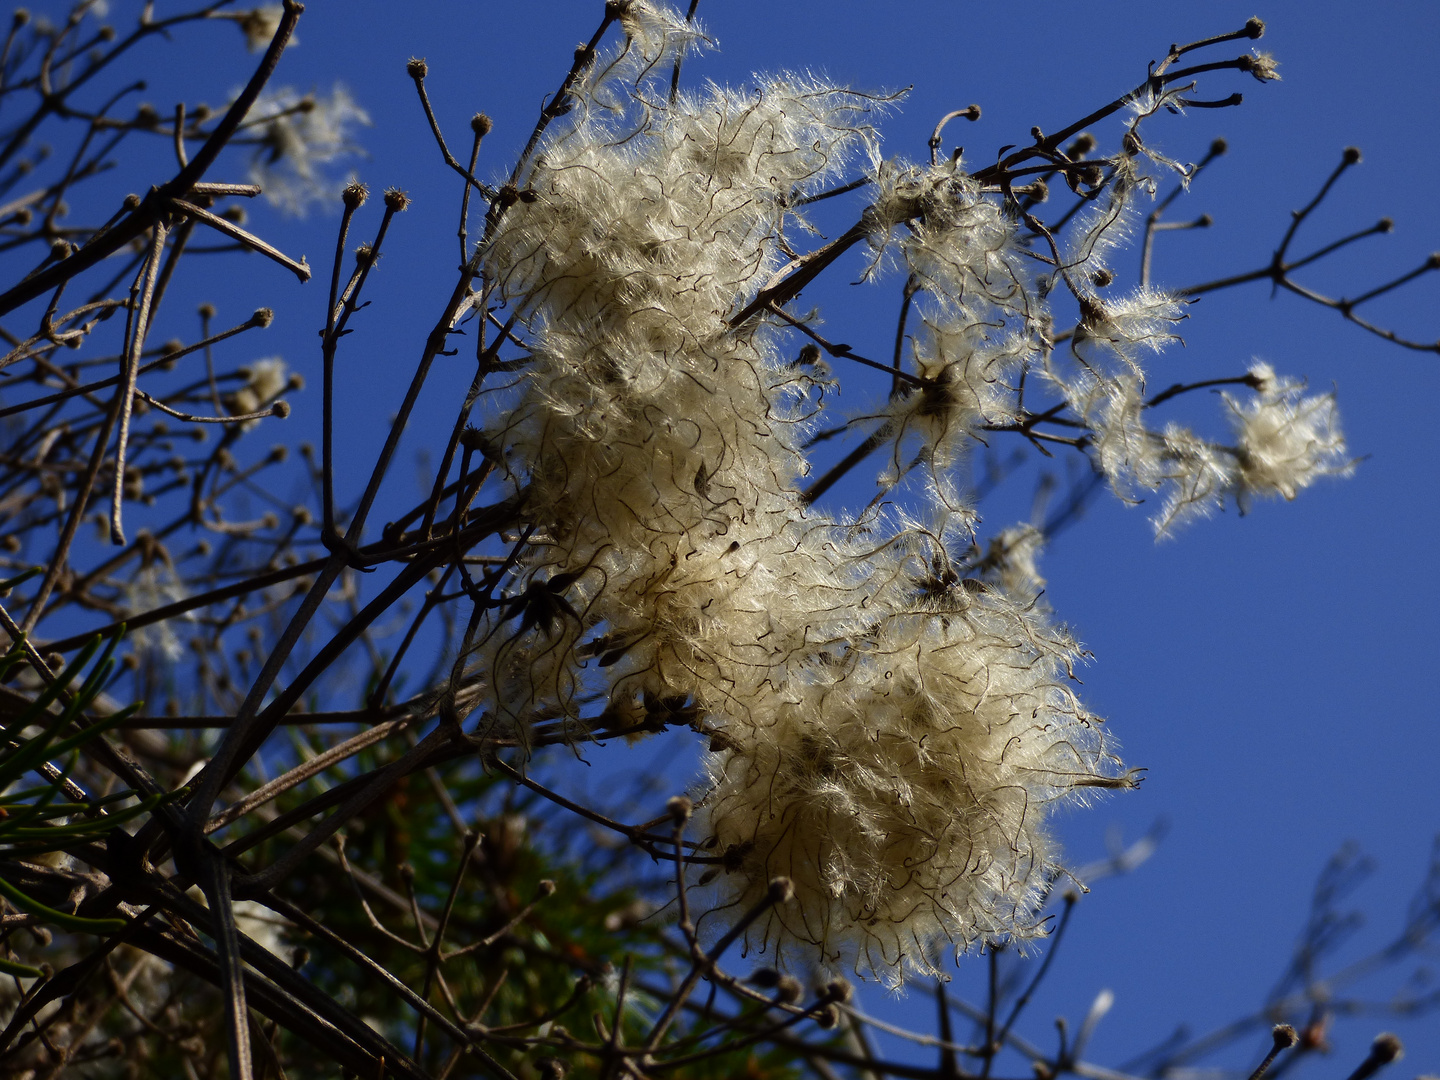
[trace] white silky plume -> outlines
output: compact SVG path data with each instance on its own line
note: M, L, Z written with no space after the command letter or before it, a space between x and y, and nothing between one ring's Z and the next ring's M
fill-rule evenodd
M1333 410L1276 379L1257 404L1230 401L1241 445L1219 447L1176 425L1149 430L1142 357L1172 341L1184 308L1148 287L1114 299L1081 290L1082 330L1060 351L1046 298L1062 273L1097 279L1145 184L1131 175L1080 224L1081 238L1046 278L1017 236L1016 216L953 162L925 167L879 161L872 113L885 102L806 75L770 75L744 91L714 87L669 99L669 65L705 39L675 11L648 0L620 10L626 39L579 74L565 113L527 164L482 249L485 302L511 312L526 335L527 364L489 395L484 449L529 524L498 609L466 659L486 722L524 749L535 724L632 736L685 724L711 740L697 822L717 870L703 927L714 934L771 896L771 878L790 878L794 901L763 909L746 938L787 966L844 965L892 984L935 971L941 950L1036 936L1038 907L1062 869L1045 821L1055 802L1135 783L1072 688L1082 649L1041 601L1037 530L1008 529L983 554L974 548L974 511L952 474L986 431L1025 430L1024 377L1057 393L1079 418L1076 442L1127 499L1163 489L1162 531L1231 497L1292 492L1340 462ZM806 227L794 208L857 165L872 179L872 202L860 225L873 253L868 274L900 266L916 299L905 379L870 419L891 448L881 491L920 468L930 517L905 521L875 509L848 524L805 503L805 438L825 385L820 367L792 363L788 326L764 314L730 325L762 289L798 266L786 233Z

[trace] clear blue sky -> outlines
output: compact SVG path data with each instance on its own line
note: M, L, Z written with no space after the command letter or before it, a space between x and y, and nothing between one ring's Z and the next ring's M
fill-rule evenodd
M1132 838L1161 816L1172 826L1159 854L1137 874L1096 887L1027 1026L1033 1038L1048 1041L1056 1012L1077 1022L1098 989L1112 987L1117 1003L1092 1042L1094 1060L1115 1064L1188 1022L1201 1031L1251 1007L1280 974L1304 916L1314 875L1341 841L1353 840L1379 862L1376 874L1354 900L1369 918L1349 954L1380 943L1398 924L1440 824L1437 571L1440 357L1393 348L1322 310L1257 285L1204 298L1184 328L1187 345L1154 361L1151 385L1241 373L1256 356L1318 388L1337 387L1352 452L1368 456L1352 480L1321 484L1290 504L1263 504L1243 520L1232 511L1157 546L1145 512L1103 501L1043 559L1051 603L1098 657L1083 673L1087 701L1111 722L1128 762L1151 770L1141 791L1064 815L1061 830L1076 863L1099 856L1111 826ZM1223 75L1205 84L1211 98L1242 90L1244 107L1165 119L1150 130L1174 156L1195 161L1218 134L1232 149L1169 216L1213 215L1213 229L1161 237L1157 282L1179 286L1264 264L1294 209L1308 200L1347 144L1360 145L1366 158L1306 228L1297 251L1392 216L1396 232L1361 245L1305 278L1323 292L1352 295L1417 265L1439 244L1440 6L1430 2L1106 4L703 0L699 14L721 49L687 68L687 77L739 83L752 71L808 67L867 89L914 88L885 129L887 153L919 158L939 114L978 101L984 119L947 132L979 163L1038 126L1053 131L1136 84L1169 44L1237 28L1252 14L1264 16L1284 80L1271 86ZM369 462L427 331L454 280L459 183L442 167L403 65L412 54L428 58L430 95L457 155L468 147L467 119L478 109L495 118L480 170L499 176L527 135L536 110L596 21L600 0L491 4L316 0L275 82L322 91L341 79L374 118L357 171L372 187L401 186L417 199L391 235L369 309L342 350L344 454ZM257 258L244 280L226 287L221 323L268 303L279 315L264 345L310 377L316 392L294 396L296 429L319 429L317 327L323 323L323 283L300 288ZM1366 1017L1337 1029L1344 1056L1309 1072L1347 1074L1381 1026L1401 1031L1411 1053L1389 1076L1440 1072L1440 1019L1405 1024ZM834 303L831 338L884 354L899 282L872 298L842 284L807 300ZM226 25L190 37L209 46L195 68L155 75L153 99L164 107L171 79L204 79L218 105L246 76ZM1440 339L1440 274L1374 306L1373 317L1415 337ZM410 450L436 444L470 375L459 361L431 381ZM320 216L297 224L257 210L256 230L326 267L336 220ZM1028 514L1029 479L985 507L987 529ZM929 1003L874 1007L930 1028ZM402 463L392 493L395 505L412 502L415 482ZM869 490L840 491L839 502L863 503Z

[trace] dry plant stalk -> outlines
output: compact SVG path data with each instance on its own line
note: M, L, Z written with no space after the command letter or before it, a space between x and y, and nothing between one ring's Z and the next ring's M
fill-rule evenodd
M1137 784L1074 689L1082 649L1040 597L1039 549L1103 485L1125 500L1160 491L1162 536L1230 501L1246 506L1351 471L1334 400L1264 366L1151 392L1144 359L1176 341L1188 297L1264 279L1403 346L1436 350L1366 321L1357 308L1435 268L1434 261L1349 300L1330 300L1295 281L1294 272L1379 230L1368 229L1296 258L1295 232L1360 155L1350 149L1264 268L1170 292L1151 285L1152 245L1165 209L1204 167L1165 158L1144 137L1161 113L1239 104L1239 97L1197 98L1199 78L1276 78L1259 22L1169 51L1133 90L980 169L939 153L945 127L979 107L942 117L924 163L882 158L875 126L896 101L794 73L764 77L754 92L685 85L681 63L708 43L694 17L648 0L610 0L502 185L477 178L489 117L476 114L467 166L450 151L428 98L424 60L407 66L446 164L462 178L461 267L358 499L334 458L336 361L405 194L386 190L372 238L346 255L370 191L331 175L365 113L341 88L325 99L267 88L303 5L228 11L222 3L157 20L148 4L128 37L96 23L90 0L59 27L16 14L0 62L0 103L28 102L0 152L0 249L28 254L0 300L4 339L0 502L11 684L0 691L11 755L46 710L77 730L67 766L35 765L64 803L13 788L0 866L13 910L0 924L11 979L0 1058L56 1077L86 1067L229 1075L502 1076L717 1074L749 1062L832 1075L988 1076L999 1055L1017 1051L1040 1076L1099 1076L1082 1051L1106 1004L1052 1054L1012 1031L1069 925L1071 893L1034 979L1020 992L1000 972L1015 948L1038 940L1065 869L1045 823L1052 805ZM342 210L321 338L323 446L253 451L304 384L276 359L233 365L233 342L270 325L270 311L217 331L207 302L194 343L149 340L160 310L201 255L255 250L306 281L310 266L247 229L242 200L264 195L292 213L327 199ZM86 102L90 79L138 43L216 18L235 22L262 58L225 112ZM706 745L707 781L638 825L554 789L541 750L689 730ZM934 1068L875 1060L844 971L898 986L979 945L991 957L989 1000L972 1007L939 991L939 1036L903 1034L940 1050ZM959 470L980 440L1010 438L1093 466L1060 515L983 539ZM465 331L476 344L474 376L425 499L377 534L369 520L434 361ZM1318 917L1267 1010L1145 1063L1155 1076L1278 1019L1269 1076L1323 1045L1328 1004L1315 967L1331 924ZM900 284L893 354L876 359L828 338L797 296L858 248L877 287ZM58 223L130 145L159 137L176 163L144 196L105 202L91 226ZM1171 398L1218 386L1232 437L1220 441L1150 416ZM889 393L836 429L824 399L846 365L879 370ZM76 137L72 159L37 187L31 135L51 122ZM1420 949L1440 918L1433 868L1390 964ZM824 494L871 461L879 494L858 516L828 509ZM805 246L808 206L848 198L854 223L831 241ZM120 674L100 662L75 703L76 651L124 631ZM1144 260L1134 288L1119 286L1115 255L1138 230ZM452 647L427 670L409 654L434 620ZM1103 151L1087 130L1113 114L1127 118L1119 146ZM738 942L768 963L742 979L721 964ZM563 836L579 821L616 840L581 853ZM1073 872L1093 880L1143 859L1148 840L1113 864ZM826 442L853 427L866 437L837 461ZM363 702L314 711L359 679ZM297 471L305 494L294 506L273 495ZM1383 1036L1357 1076L1396 1058ZM1341 889L1333 880L1316 899L1327 918ZM976 1025L968 1043L952 1034L956 1012ZM86 542L87 521L103 526L109 546Z

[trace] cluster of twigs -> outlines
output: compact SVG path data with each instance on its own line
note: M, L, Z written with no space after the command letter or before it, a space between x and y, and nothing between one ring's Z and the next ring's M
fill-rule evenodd
M464 727L477 690L461 662L419 672L410 654L428 620L469 645L484 612L533 625L564 614L558 592L506 596L502 587L535 527L515 502L479 499L496 464L468 422L484 382L524 361L523 327L491 310L480 257L485 239L518 199L526 165L622 11L614 2L543 110L508 183L492 188L474 175L490 120L477 114L466 166L450 152L426 95L423 62L409 68L446 163L463 178L460 237L464 259L359 497L342 505L334 456L336 360L405 196L387 191L372 238L347 255L368 192L346 187L321 336L322 448L253 450L286 414L297 381L225 360L234 344L269 325L268 310L219 331L202 305L196 340L151 344L151 328L195 257L257 251L307 280L310 268L242 226L255 185L219 178L303 10L287 0L251 80L221 115L178 104L169 122L148 106L120 114L132 87L96 105L84 99L99 75L145 42L218 17L260 20L217 3L159 20L148 3L128 35L95 24L86 1L59 27L14 19L0 57L0 106L9 116L0 156L0 247L14 276L0 298L0 571L0 624L8 638L0 711L7 756L49 787L0 793L0 947L8 984L0 998L0 1071L7 1075L214 1075L225 1058L232 1077L347 1074L356 1076L763 1075L987 1077L1012 1049L1042 1077L1162 1076L1272 1023L1293 1022L1299 1046L1271 1074L1324 1047L1326 1019L1353 1006L1334 995L1346 980L1405 960L1433 938L1440 909L1436 865L1400 937L1363 965L1323 979L1315 964L1337 940L1332 903L1349 863L1329 874L1292 972L1259 1011L1204 1039L1177 1037L1117 1072L1084 1060L1094 1017L1048 1052L1015 1030L1069 924L1076 898L1065 895L1050 947L1036 967L1012 968L994 951L987 999L971 1006L938 987L938 1036L901 1033L860 1011L843 979L810 986L766 967L740 977L723 964L747 924L790 895L785 881L705 945L687 897L687 867L724 861L686 837L687 799L636 825L564 794L506 738ZM1105 185L1112 166L1083 131L1132 100L1129 94L975 175L1009 200L1041 246ZM456 417L428 497L377 532L369 520L428 375L464 325L476 344L474 386ZM1384 223L1292 258L1295 231L1358 156L1350 151L1262 269L1190 287L1187 295L1268 280L1406 347L1436 350L1365 322L1356 309L1435 265L1345 299L1328 299L1296 282L1294 273L1389 225ZM876 366L913 385L900 360L913 285L906 288L889 365L828 340L785 305L864 235L859 227L805 256L733 318L778 317L832 358ZM99 183L137 139L158 137L174 150L175 165L141 196L112 199ZM681 703L655 701L640 724L579 735L561 718L537 717L526 748L697 726ZM1086 447L1058 405L1002 428L1037 446ZM1174 50L1142 85L1157 88L1245 60L1176 69L1181 55L1256 33L1247 29ZM125 633L119 670L70 689L95 640ZM938 1052L934 1065L881 1059L870 1045L877 1029ZM46 124L71 134L74 150L50 173L34 139ZM1034 213L1042 182L1060 178L1076 201L1044 223ZM814 500L882 443L877 435L811 485ZM340 672L359 670L365 694L326 709ZM1149 280L1151 244L1171 194L1148 221L1142 279ZM484 208L485 233L473 244L466 226L472 202ZM1170 387L1159 401L1241 377ZM1378 1042L1359 1078L1395 1056ZM1147 850L1148 839L1107 868L1124 870ZM92 225L74 225L80 203L97 206ZM405 699L397 691L407 674L423 688ZM1082 490L1049 528L1078 512Z

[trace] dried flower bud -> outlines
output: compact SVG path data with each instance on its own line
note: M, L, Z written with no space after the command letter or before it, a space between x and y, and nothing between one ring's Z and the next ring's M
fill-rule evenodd
M268 328L274 320L274 313L272 309L266 307L255 310L251 318L251 325L260 328Z
M1250 17L1245 25L1245 31L1247 36L1252 39L1257 39L1264 35L1266 27L1264 21L1258 17Z
M779 905L787 903L794 898L794 885L788 877L778 876L771 879L768 886L768 897L771 903Z
M109 25L105 25L100 28L97 35L100 41L109 42L115 40L117 33L114 27Z
M814 1019L817 1025L824 1030L831 1030L838 1026L840 1019L840 1012L834 1004L827 1004L815 1012Z
M152 129L159 125L160 115L154 106L145 102L138 107L134 123L138 127L142 129Z
M680 794L669 799L667 803L667 810L673 822L677 825L682 824L689 820L693 809L693 802L687 797Z
M213 319L216 315L216 307L212 304L207 302L199 305L197 310L199 317L206 320Z
M776 986L775 999L783 1003L793 1003L799 1001L803 995L803 986L799 979L792 976L781 976Z
M1299 1041L1299 1037L1294 1027L1288 1024L1275 1025L1272 1031L1273 1040L1276 1047L1282 1049L1293 1046Z
M1377 1036L1372 1044L1371 1051L1371 1057L1380 1064L1389 1064L1403 1057L1403 1045L1401 1041L1395 1034L1386 1032Z
M836 977L824 983L817 995L828 1001L846 1003L853 999L854 991L853 985L847 980L841 977Z
M1342 155L1342 160L1345 165L1353 165L1361 162L1362 158L1361 150L1355 146L1349 146L1344 149Z
M384 201L388 210L392 212L402 212L409 206L410 200L407 194L397 188L390 188L385 191Z
M471 129L478 136L483 137L491 132L493 127L493 123L490 117L486 114L482 112L474 115L471 120Z
M423 58L413 57L406 63L406 70L412 79L419 80L425 78L428 73L428 66L427 61Z
M363 183L356 181L346 185L342 192L342 202L350 210L358 209L367 200L369 193L368 187Z
M782 976L775 968L757 968L746 980L753 985L765 989L773 988L779 985Z

